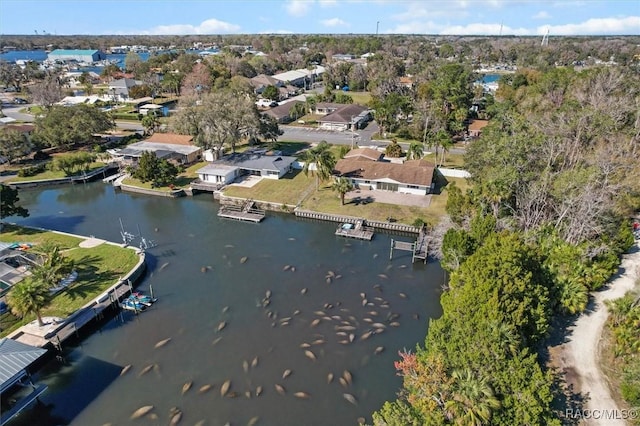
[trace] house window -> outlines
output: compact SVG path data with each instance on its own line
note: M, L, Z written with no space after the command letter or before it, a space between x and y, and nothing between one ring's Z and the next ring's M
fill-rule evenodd
M366 184L370 184L371 183L370 180L364 180L365 185Z
M414 189L419 189L419 186L415 185L407 185L407 188Z
M383 190L391 191L393 192L397 192L398 190L398 184L392 183L382 182L378 182L378 189Z

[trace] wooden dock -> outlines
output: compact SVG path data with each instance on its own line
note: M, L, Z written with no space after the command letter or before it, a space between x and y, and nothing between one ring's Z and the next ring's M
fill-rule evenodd
M415 242L398 241L394 239L391 240L390 256L389 259L392 259L394 250L409 251L412 253L412 263L418 259L423 261L425 263L427 262L430 239L425 226L422 226Z
M255 203L251 200L247 200L242 206L232 205L227 205L221 206L218 212L218 216L220 217L237 220L257 223L262 221L265 216L265 211L255 207Z
M79 329L94 319L101 319L104 315L104 311L110 307L117 307L119 302L130 294L132 288L130 284L126 282L122 282L106 294L106 300L101 301L77 311L75 315L67 320L64 326L56 331L52 336L47 336L48 341L61 351L61 344L70 337L77 334Z
M336 230L334 235L350 238L352 238L371 241L373 237L374 233L373 228L364 225L364 219L358 219L354 224L349 222L340 224Z

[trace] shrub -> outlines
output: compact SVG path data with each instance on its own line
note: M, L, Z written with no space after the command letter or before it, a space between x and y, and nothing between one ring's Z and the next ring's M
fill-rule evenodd
M44 164L39 164L39 165L28 167L23 168L18 171L18 176L21 177L29 177L34 176L45 171L46 169L46 165Z

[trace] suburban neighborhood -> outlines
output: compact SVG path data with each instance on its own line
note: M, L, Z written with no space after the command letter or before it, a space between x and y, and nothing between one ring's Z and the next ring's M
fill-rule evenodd
M0 425L157 423L224 424L314 424L433 425L579 424L596 409L613 415L617 423L591 418L584 425L637 424L640 382L638 378L638 246L640 239L640 163L638 159L639 36L579 36L521 35L500 36L379 33L379 20L374 34L241 34L239 27L220 36L201 29L186 35L61 35L42 33L0 36L0 177L2 209L0 232ZM304 8L353 7L303 1Z

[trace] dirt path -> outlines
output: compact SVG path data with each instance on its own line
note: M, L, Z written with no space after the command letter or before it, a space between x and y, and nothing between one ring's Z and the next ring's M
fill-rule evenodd
M605 411L609 413L620 413L619 408L612 397L606 380L599 366L599 344L608 313L603 301L622 297L628 290L632 289L640 271L640 255L639 244L637 240L635 249L631 253L624 256L621 265L621 273L615 276L605 290L597 292L593 294L594 299L593 310L580 316L572 327L567 330L567 342L558 347L554 357L557 365L561 366L567 374L567 382L574 385L577 391L581 392L588 399L583 409ZM622 426L627 424L624 420L608 418L591 418L584 421L584 425Z

